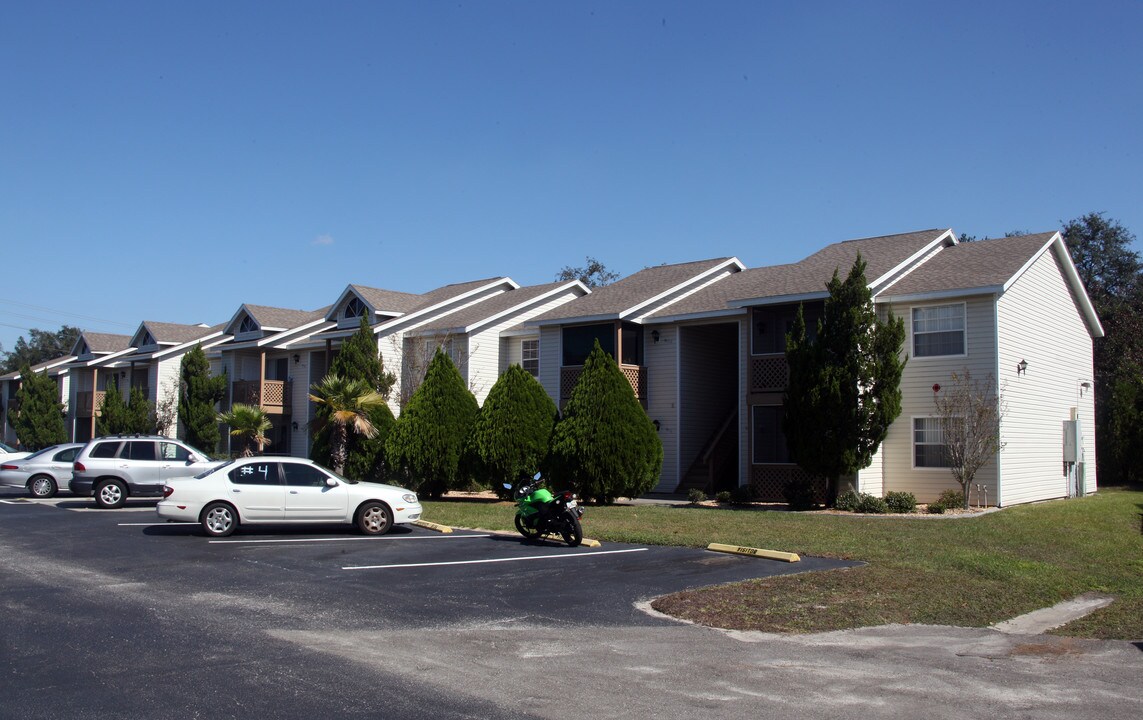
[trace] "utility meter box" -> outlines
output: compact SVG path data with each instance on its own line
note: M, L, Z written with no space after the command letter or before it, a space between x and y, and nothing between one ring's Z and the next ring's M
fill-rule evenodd
M1079 422L1075 420L1063 421L1063 461L1066 463L1075 463L1079 461Z

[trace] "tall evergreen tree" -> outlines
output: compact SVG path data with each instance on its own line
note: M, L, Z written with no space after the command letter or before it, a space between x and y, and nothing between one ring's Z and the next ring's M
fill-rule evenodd
M496 493L506 499L511 497L511 492L504 490L503 483L514 484L522 476L536 473L547 456L552 434L558 415L555 404L537 380L518 365L512 365L500 377L491 389L475 421L469 447L473 457L473 466L479 477L488 481Z
M395 473L414 490L429 497L438 497L446 491L458 487L464 476L461 464L462 453L480 406L447 353L439 348L429 366L424 380L414 393L398 420L386 443L386 451L391 473Z
M831 505L836 497L840 478L868 466L890 427L901 411L900 381L906 360L900 357L905 335L903 319L891 317L886 323L878 319L864 274L866 263L859 255L844 282L836 271L827 286L829 293L822 318L818 323L816 339L808 339L801 307L786 342L789 379L784 401L783 428L793 460L807 473L827 480L827 500Z
M184 440L192 446L208 453L216 452L222 435L218 425L216 405L225 397L228 379L226 375L211 376L208 361L200 343L182 357L180 368L178 415Z
M10 422L23 449L33 451L66 441L66 433L63 417L63 406L59 398L59 389L55 381L45 375L34 373L29 365L24 365L20 370L20 386L15 397L15 403L9 415Z
M652 490L661 474L663 450L656 428L637 399L631 386L612 357L602 350L597 339L566 405L563 416L553 431L549 464L550 480L558 487L570 487L584 498L610 503L617 497L636 497Z

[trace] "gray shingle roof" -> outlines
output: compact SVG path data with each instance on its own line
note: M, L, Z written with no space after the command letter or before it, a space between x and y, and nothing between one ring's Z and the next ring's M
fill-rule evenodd
M377 312L384 314L404 314L416 307L423 301L423 296L417 294L400 292L357 285L350 286L360 296Z
M491 278L447 285L433 290L420 296L420 302L407 312L415 312L428 308L488 285L497 283L510 282L509 278L501 276Z
M576 299L535 318L533 322L599 317L612 317L619 318L620 314L693 279L699 275L731 260L733 258L718 258L685 263L649 267L611 284L593 289L592 293Z
M119 352L130 348L131 336L125 335L88 332L85 331L82 335L82 340L86 343L89 350L94 354L101 354Z
M899 296L1003 286L1054 237L1055 233L1038 234L962 243L944 250L880 294L886 296Z
M859 252L866 263L866 279L871 282L891 271L948 232L942 228L922 231L852 240L832 244L796 263L747 269L724 278L652 315L651 320L728 310L734 302L825 293L827 284L836 269L843 276L849 271Z
M461 331L475 324L520 306L525 305L549 292L554 291L562 287L572 287L575 281L563 281L552 283L518 288L497 295L454 313L442 317L424 326L422 330L433 331L454 330Z
M329 308L328 306L312 311L296 310L248 304L243 304L244 308L263 329L270 328L283 328L288 329L295 328L313 321L323 319Z
M189 343L221 330L221 326L209 327L201 325L190 325L149 321L145 321L141 324L159 344L178 344Z
M71 355L66 355L32 365L31 370L36 373L48 368L56 369L57 373L64 370L63 366L75 360L77 356ZM17 370L0 376L0 381L16 379L20 377L21 371Z

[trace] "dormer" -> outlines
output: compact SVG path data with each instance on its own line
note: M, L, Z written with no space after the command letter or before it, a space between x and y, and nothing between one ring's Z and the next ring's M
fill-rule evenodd
M413 294L349 284L331 307L325 319L336 322L338 330L354 330L358 328L363 316L370 325L376 325L399 317L422 303L422 296Z

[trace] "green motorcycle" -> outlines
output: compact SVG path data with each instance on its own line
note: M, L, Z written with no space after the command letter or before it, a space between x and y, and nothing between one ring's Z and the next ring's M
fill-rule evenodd
M571 491L563 491L555 495L544 486L541 478L538 473L533 479L523 481L514 489L514 497L517 503L517 511L515 517L515 526L525 539L537 539L544 536L559 536L571 547L579 546L583 538L580 520L584 512ZM512 489L511 484L504 484L505 489Z

